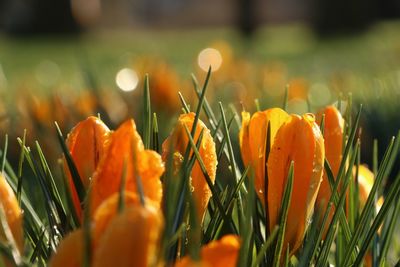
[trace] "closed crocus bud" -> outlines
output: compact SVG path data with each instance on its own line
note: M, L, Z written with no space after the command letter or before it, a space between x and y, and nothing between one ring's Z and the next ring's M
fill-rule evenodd
M285 252L289 243L290 249L290 255L294 254L301 244L310 221L322 176L325 155L323 138L319 128L315 121L314 115L310 114L306 114L301 117L297 115L291 115L289 119L280 127L276 134L275 139L270 152L267 164L268 172L268 204L269 226L271 232L275 225L279 224L279 219L284 189L287 182L287 177L291 162L294 161L294 172L293 189L287 217L287 222L285 233L283 252Z
M175 267L190 267L194 266L201 267L234 267L237 265L237 261L240 248L240 241L238 236L234 235L226 235L217 241L213 241L206 245L201 248L200 257L201 257L200 261L196 261L192 260L189 256L186 256L180 260L176 263Z
M94 248L96 248L101 237L114 217L120 212L126 208L129 208L136 205L141 205L140 198L136 193L130 192L125 192L121 210L119 208L121 203L119 203L121 200L119 193L115 193L102 202L100 206L96 210L93 217L92 224L92 244ZM158 209L158 204L147 198L146 197L145 202L145 206L152 206Z
M50 259L48 266L51 267L62 267L66 266L71 267L81 267L83 264L83 233L82 229L78 229L73 232L69 233L60 243L57 249L56 253L54 253Z
M263 204L265 204L265 182L266 160L266 147L268 124L270 124L270 147L274 142L276 133L280 127L290 116L283 110L279 108L273 108L257 112L250 118L249 112L242 112L242 126L239 134L239 138L242 158L245 166L252 166L254 173L255 188L258 195Z
M159 259L159 255L158 251L159 247L160 236L163 229L163 218L160 210L150 205L133 205L126 208L119 214L114 217L110 222L99 241L94 253L93 262L92 267L113 266L125 267L138 266L155 266Z
M189 139L185 127L186 126L191 132L195 116L194 113L183 114L179 117L178 122L174 130L162 145L163 151L163 157L166 161L168 157L170 148L174 149L173 153L174 153L175 166L179 167L189 141ZM201 157L212 183L214 183L216 174L217 159L215 145L213 139L209 130L200 119L197 124L194 140L196 143L202 130L203 130L203 135L199 151ZM202 220L210 197L211 197L211 191L207 183L198 161L196 160L191 173L191 185L193 189L193 193L198 213L197 213L199 220Z
M106 150L111 131L108 128L99 118L91 116L77 124L68 135L66 142L68 148L83 184L85 188L88 188L91 178ZM71 195L78 218L82 220L82 213L81 204L70 172L67 164L64 162L64 167L69 183Z
M343 139L344 121L340 112L336 107L332 106L328 106L321 111L317 114L317 122L321 123L323 113L325 116L324 130L325 152L325 156L329 163L334 177L336 178L339 170L342 158L342 147ZM322 221L323 216L328 204L331 194L331 190L328 178L324 171L323 177L316 201L316 210L319 215L319 220ZM334 209L331 209L328 220L330 222L334 214ZM327 231L329 226L329 222L325 227L323 237L325 237Z
M13 191L2 174L0 172L0 204L4 211L5 218L1 218L1 221L5 219L11 231L15 244L21 254L23 250L23 230L22 226L23 220L22 212L19 206L16 198ZM2 227L0 227L0 241L6 244L8 241Z
M134 120L129 120L124 123L112 134L108 148L105 154L100 161L92 180L91 189L90 213L93 214L97 207L107 198L120 190L121 183L124 170L124 164L126 169L125 176L126 182L125 187L126 191L137 192L137 178L140 179L145 197L149 198L160 205L162 197L162 187L160 177L164 171L164 165L159 154L154 151L145 149L141 138L137 132Z

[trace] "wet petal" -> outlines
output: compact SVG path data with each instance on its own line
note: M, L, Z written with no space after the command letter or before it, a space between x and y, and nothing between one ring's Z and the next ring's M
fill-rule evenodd
M124 164L126 164L126 191L137 192L136 179L136 175L140 176L145 197L151 199L160 205L162 194L162 187L160 177L164 171L164 166L160 156L156 152L149 150L145 150L141 138L136 130L136 126L133 120L129 120L124 123L112 134L109 146L105 155L100 162L92 181L91 202L91 214L93 214L97 207L108 197L114 193L118 192L120 187Z
M177 125L171 134L163 144L163 158L167 160L171 142L173 142L174 155L177 151L181 155L185 154L186 147L190 141L184 127L185 125L191 132L195 116L194 112L188 114L184 114L179 117ZM196 143L197 141L202 130L203 130L203 136L200 147L199 152L208 174L213 184L214 183L216 174L217 159L215 145L213 139L209 130L201 120L199 120L196 129L194 140ZM211 192L198 162L197 160L193 167L191 175L191 184L193 188L193 193L198 213L198 218L202 221L210 196L211 198Z
M261 200L264 205L265 201L264 198L265 184L265 171L266 165L265 152L267 135L267 131L268 123L270 124L271 131L270 142L271 148L275 140L276 133L281 126L290 116L283 110L279 108L272 108L261 112L256 112L252 117L250 122L249 131L249 136L251 137L251 141L249 142L251 154L251 159L255 172L255 185L256 191Z
M322 175L324 159L324 149L323 138L312 114L306 114L302 117L295 115L291 115L290 119L281 126L276 135L274 143L272 146L267 165L268 167L268 205L269 223L270 231L277 224L281 206L284 188L286 183L290 162L294 160L294 181L291 202L289 207L285 237L285 244L289 243L291 255L299 248L302 242L312 214Z

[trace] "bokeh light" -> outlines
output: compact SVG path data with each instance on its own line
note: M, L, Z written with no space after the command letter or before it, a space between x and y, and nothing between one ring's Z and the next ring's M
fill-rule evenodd
M308 93L310 103L315 106L323 106L329 104L331 100L331 92L326 84L320 83L315 83L310 87L309 94Z
M115 79L117 86L123 91L127 92L135 90L139 82L139 79L137 73L132 69L128 68L124 68L119 71L118 72Z
M217 49L211 48L205 48L199 53L198 58L198 64L201 69L205 71L209 71L208 70L211 65L211 68L212 72L216 71L221 67L223 59L222 58L221 54Z
M287 106L287 110L289 114L296 114L301 115L308 112L308 105L306 100L298 98L294 98L290 100L289 99Z

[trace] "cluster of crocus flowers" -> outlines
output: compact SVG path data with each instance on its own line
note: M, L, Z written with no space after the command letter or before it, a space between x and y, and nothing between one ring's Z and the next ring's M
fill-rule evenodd
M294 162L294 174L293 189L287 217L287 225L285 230L284 251L289 247L292 255L301 245L311 217L321 180L325 156L324 141L313 114L304 114L303 116L291 115L280 109L275 108L264 111L257 112L251 117L246 111L242 115L243 120L240 135L240 142L242 157L245 165L250 165L253 170L256 190L262 202L265 206L270 232L279 222L281 204L291 162Z
M145 149L140 136L136 130L136 126L133 120L128 120L112 133L100 119L94 117L90 117L75 126L69 134L66 142L85 190L90 191L85 208L89 208L89 218L91 242L92 266L154 266L159 259L158 254L159 241L163 227L163 218L160 207L163 191L160 177L164 171L164 165L159 154L154 151ZM66 237L61 243L57 251L50 260L50 266L81 266L85 257L84 242L85 235L82 229L77 229ZM163 155L166 159L171 147L173 150L175 165L177 171L189 142L189 138L186 131L192 129L195 117L194 113L180 115L177 126L163 145ZM202 261L207 262L236 262L239 244L237 237L228 237L214 244L213 242L203 248ZM215 181L217 160L214 142L209 130L199 119L193 139L197 142L201 132L203 133L199 152L211 181ZM211 193L199 163L196 161L191 172L191 184L199 219L203 218ZM66 172L74 205L81 221L83 212L71 173L66 166ZM219 246L226 255L221 259L215 258L216 250ZM177 264L188 264L188 259L184 258ZM121 196L121 187L124 193ZM142 189L138 188L140 182Z
M80 122L70 133L67 139L67 145L85 189L89 191L86 208L89 208L90 229L92 258L92 266L110 266L111 263L115 263L119 266L152 266L157 260L159 240L163 227L163 217L159 208L162 197L162 189L160 177L164 171L164 165L159 154L154 151L145 149L140 136L137 132L135 123L132 119L127 121L112 133L98 118L90 117L84 121ZM50 266L81 266L85 255L83 251L84 235L82 229L77 229L64 239L50 261ZM78 198L71 174L67 171L71 194L78 214L82 215L81 204ZM143 193L139 189L139 183L142 187ZM124 207L118 210L119 206Z
M169 153L173 153L174 164L178 169L182 163L185 152L189 142L189 138L185 126L190 132L192 129L195 117L195 113L190 113L186 114L183 114L179 117L178 122L174 130L163 144L163 157L165 161L168 157ZM201 132L203 131L203 135L200 146L199 153L211 182L214 183L216 175L217 160L215 144L209 130L201 120L198 120L193 140L197 143ZM190 174L191 179L190 181L197 210L198 220L202 220L211 195L211 191L206 181L206 179L197 159ZM173 148L173 152L169 150Z
M103 266L154 266L158 260L158 253L159 241L163 228L163 218L161 213L157 206L150 200L146 198L145 203L140 203L137 194L128 191L123 200L124 204L124 208L120 210L118 208L119 195L115 194L106 199L97 209L91 222L90 236L92 241L90 247L92 258L92 266L98 267ZM85 255L84 242L85 235L82 229L77 229L66 237L59 246L57 251L50 260L49 265L54 267L61 266L81 267L85 257L89 257L89 255Z

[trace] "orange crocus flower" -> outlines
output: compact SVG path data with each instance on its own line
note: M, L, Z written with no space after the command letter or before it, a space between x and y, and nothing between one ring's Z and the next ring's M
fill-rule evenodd
M344 125L344 121L340 112L336 107L332 106L328 106L321 111L317 114L317 122L320 123L322 118L322 114L325 114L324 138L325 142L325 152L326 158L330 165L332 172L335 178L337 176L342 159L342 148ZM323 177L316 201L316 210L319 214L321 220L326 209L331 195L331 190L328 178L324 171ZM334 213L334 209L331 209L328 221L332 219ZM323 236L325 236L327 229L328 231L329 224L326 224Z
M290 117L285 111L279 108L272 108L264 111L256 112L250 119L250 114L247 112L242 112L242 126L240 130L239 137L242 158L245 166L251 165L254 171L255 187L258 196L264 205L265 183L265 174L266 164L265 153L268 123L270 124L271 133L270 140L271 147L274 142L276 134L281 125Z
M94 253L93 262L93 267L112 266L128 267L135 266L154 266L158 261L158 249L161 233L163 229L163 218L160 210L151 205L141 206L143 205L133 205L126 208L119 214L114 217L110 222L99 241Z
M92 243L94 248L96 248L101 237L114 217L118 214L118 206L120 199L119 193L115 193L109 197L101 203L101 204L96 210L93 217L92 224ZM124 208L128 208L137 205L141 205L139 196L135 193L126 191L124 199ZM145 202L146 206L152 206L158 209L158 204L147 198L146 197Z
M164 171L164 165L159 154L154 151L145 149L140 136L136 130L136 126L134 120L126 120L112 135L107 151L100 161L91 183L91 199L90 204L91 214L93 215L96 209L106 198L119 191L123 174L124 164L126 164L126 183L125 187L127 191L137 192L137 184L136 177L139 176L143 187L144 195L160 205L162 197L162 187L160 177Z
M165 160L168 158L169 150L171 146L171 142L173 142L174 155L175 165L180 165L187 146L189 142L189 139L185 130L185 126L191 131L195 117L195 113L190 113L186 114L183 114L179 117L178 122L174 130L164 142L162 146L163 150L163 159ZM208 174L213 184L214 183L216 174L217 159L215 145L213 139L209 130L201 120L199 120L196 129L194 140L196 143L197 141L202 130L203 130L203 136L200 147L199 152ZM198 213L197 214L199 219L202 220L210 197L211 197L211 191L207 183L203 173L197 160L196 160L191 173L191 185L193 189L193 193Z
M200 263L193 260L187 255L176 263L175 267L189 267L193 266L201 267L199 266L208 267L232 267L236 266L239 252L240 248L240 241L238 236L234 235L226 235L217 241L213 241L201 248L200 256L201 258Z
M5 219L10 229L16 245L21 254L23 250L23 227L22 229L23 218L22 211L19 206L17 200L13 191L3 175L2 175L0 171L0 204L4 211L5 218L1 218L1 220ZM0 235L0 241L7 243L6 237L2 227L1 226Z
M90 116L85 120L78 123L70 132L67 137L66 144L69 150L83 184L85 188L88 188L92 176L99 162L105 153L110 136L110 131L106 125L97 117ZM82 220L82 211L81 204L78 197L70 171L66 163L64 163L65 172L68 179L71 195L78 218Z
M289 243L290 248L290 254L293 255L300 246L302 242L312 214L322 176L325 155L323 138L318 126L315 122L315 118L313 114L306 114L301 117L297 115L291 115L289 119L280 127L276 134L274 142L272 145L267 163L268 173L268 205L269 227L271 231L279 223L278 219L280 215L281 203L291 161L294 161L294 182L288 213L283 250L284 254Z

